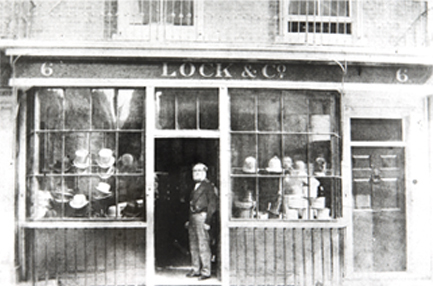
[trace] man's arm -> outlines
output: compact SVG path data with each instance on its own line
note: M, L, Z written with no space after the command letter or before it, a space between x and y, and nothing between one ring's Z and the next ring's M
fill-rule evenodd
M205 222L205 224L210 225L212 218L218 207L218 198L214 191L213 185L211 184L209 184L209 188L207 190L207 195L208 203L207 210L207 214Z

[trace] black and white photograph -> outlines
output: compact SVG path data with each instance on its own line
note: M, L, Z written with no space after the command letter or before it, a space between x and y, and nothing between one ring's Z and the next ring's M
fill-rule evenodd
M433 0L0 0L0 246L0 284L7 286L347 286L432 286L433 278Z

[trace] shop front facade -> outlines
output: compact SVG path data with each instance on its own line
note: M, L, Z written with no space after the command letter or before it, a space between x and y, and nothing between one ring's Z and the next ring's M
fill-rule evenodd
M312 1L184 1L152 0L128 1L46 1L6 1L0 5L4 21L0 23L0 108L2 147L0 207L9 215L1 217L5 235L2 280L19 285L408 285L431 285L433 277L432 219L430 181L432 174L432 62L426 51L431 36L430 3L423 1ZM220 205L211 225L212 279L202 282L184 276L191 267L187 229L193 165L200 162L208 166L207 176L216 188Z
M191 283L184 275L189 267L187 232L183 226L188 219L188 195L192 188L191 171L193 164L201 162L209 166L208 177L217 186L220 203L218 215L212 227L213 282L222 285L349 285L374 281L429 283L431 271L429 246L430 238L424 231L429 218L426 212L430 204L426 178L428 174L429 94L424 85L431 72L429 67L414 65L389 66L302 64L288 61L202 60L170 59L96 60L22 56L16 59L11 84L17 88L17 180L18 238L17 249L20 279L39 285L51 283L90 285L175 285Z

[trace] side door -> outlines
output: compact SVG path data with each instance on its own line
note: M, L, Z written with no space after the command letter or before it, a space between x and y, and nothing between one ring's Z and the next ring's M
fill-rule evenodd
M353 238L354 272L383 272L406 271L407 265L406 211L405 207L406 203L405 180L405 160L403 147L352 147L352 174L353 210Z

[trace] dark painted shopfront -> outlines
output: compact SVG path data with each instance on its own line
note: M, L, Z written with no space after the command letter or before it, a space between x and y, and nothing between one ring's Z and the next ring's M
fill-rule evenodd
M85 285L159 285L192 283L184 277L190 263L187 236L184 224L188 219L188 194L192 190L191 167L200 161L209 167L208 177L218 188L220 202L218 216L212 228L213 283L224 285L340 285L345 278L367 273L411 272L417 260L426 261L421 254L409 254L415 242L408 234L409 230L420 231L409 223L414 215L412 211L420 201L409 194L408 180L419 166L409 167L407 154L415 154L423 132L407 131L426 110L426 97L418 93L408 106L409 86L423 85L432 72L424 66L373 66L338 63L315 63L205 60L181 61L173 59L156 60L41 58L24 56L16 60L11 84L17 89L17 200L18 229L17 258L21 278L42 285L55 281ZM386 86L391 86L396 98L374 96L388 92ZM172 282L167 277L182 277Z

